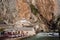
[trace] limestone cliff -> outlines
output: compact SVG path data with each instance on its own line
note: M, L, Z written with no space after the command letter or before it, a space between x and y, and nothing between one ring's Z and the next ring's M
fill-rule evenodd
M14 20L17 16L16 4L15 6L16 1L14 0L0 0L0 18L1 16L5 23L6 21L6 24L13 24Z
M26 1L27 0L16 0L17 3L16 4L18 12L19 17L20 19L25 18L26 19L30 19L31 11L29 6Z
M15 25L20 26L18 27L22 26L22 24L26 25L25 24L20 22L20 20L24 21L21 19L25 19L25 21L29 20L27 21L31 23L26 23L30 26L34 27L35 31L37 32L41 32L41 31L45 32L49 32L50 30L50 26L51 28L53 24L51 23L54 23L55 14L56 8L56 1L54 0L0 0L0 19L4 20L2 21L6 23L6 25L13 25L12 28L13 26L16 27ZM12 39L10 40L14 40L16 39ZM60 11L57 12L60 13ZM31 25L28 24L33 24ZM58 4L59 4L59 3L58 2ZM0 21L0 23L1 23L1 22ZM55 26L54 27L55 29ZM7 40L8 40L8 39L7 38Z
M16 22L24 18L25 19L30 21L30 23L31 21L33 25L39 25L39 29L38 27L39 31L41 30L45 31L49 31L49 26L50 28L51 24L50 22L52 21L54 17L54 13L56 6L54 5L56 5L54 0L1 0L0 5L1 5L0 8L0 15L3 19L6 24L10 25L11 24L12 25L13 24L14 26L15 22ZM35 16L35 14L36 14L36 15Z
M36 0L36 4L40 14L41 15L48 21L51 21L53 19L54 13L56 7L55 2L55 0Z

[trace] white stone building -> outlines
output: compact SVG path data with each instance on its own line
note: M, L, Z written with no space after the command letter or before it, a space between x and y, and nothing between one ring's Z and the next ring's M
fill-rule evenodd
M16 22L15 23L15 27L21 27L26 26L30 26L31 22L27 20L24 18Z
M9 33L13 34L10 36L14 35L15 37L14 32L17 36L21 35L25 35L22 37L27 36L32 36L36 34L34 28L30 27L22 27L18 28L11 28L5 29L5 33L11 32ZM8 36L9 36L9 35L8 34Z

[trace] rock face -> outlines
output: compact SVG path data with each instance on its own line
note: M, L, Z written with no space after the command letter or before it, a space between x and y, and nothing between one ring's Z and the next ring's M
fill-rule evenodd
M33 25L39 25L38 29L40 30L38 31L42 30L46 32L46 31L50 31L49 30L50 21L52 21L54 17L54 12L56 7L55 4L55 0L0 0L0 15L3 19L6 24L8 25L12 24L10 25L13 25L17 22L24 18L25 19L30 21L30 23L31 21ZM32 13L34 12L31 12L31 9L30 4L32 4L37 8L38 12L37 14L36 12L37 16ZM17 25L17 24L16 23L16 25ZM19 24L19 26L20 26L20 25ZM36 27L35 26L35 28L36 28Z
M42 15L47 21L51 21L53 18L54 13L55 9L56 4L55 6L55 0L37 0L36 3L36 5L39 11L40 15Z
M49 30L49 26L51 26L51 23L49 23L53 20L54 20L55 13L56 7L56 0L37 0L33 1L35 0L30 0L30 4L32 4L37 8L39 13L36 14L38 14L37 17L38 18L40 19L37 19L41 21L39 23L41 28L39 29L43 29L45 31Z
M4 21L8 24L12 24L14 21L14 20L17 16L16 3L15 5L16 1L14 0L0 0L0 17L2 17Z
M30 19L31 11L29 6L26 1L27 0L16 0L17 4L16 2L17 6L16 4L18 12L18 14L20 19L24 18L29 20Z
M1 5L0 9L1 13L0 11L0 15L3 19L5 23L6 21L6 24L13 24L17 21L24 18L28 20L29 20L31 15L31 11L29 6L26 1L27 0L1 0L0 4L1 2L0 6Z
M51 23L50 22L54 20L54 16L56 7L56 1L54 0L0 0L0 16L7 25L14 25L14 27L19 26L18 27L25 25L26 27L27 25L32 26L29 24L32 24L36 30L37 31L41 31L48 32L49 30L50 25ZM35 9L36 7L37 11L38 11L35 16L34 14L31 10L30 4L32 4L35 8L32 9ZM32 23L29 23L25 24L20 22L20 20L24 21L22 19L28 20L28 21ZM58 4L59 4L59 3L58 2ZM59 9L58 8L58 10L59 10ZM35 11L34 10L34 12L35 12ZM59 12L58 11L58 13L59 13ZM26 22L25 21L25 23L26 23ZM23 24L24 25L22 25L22 24ZM17 26L15 26L15 25L16 25Z

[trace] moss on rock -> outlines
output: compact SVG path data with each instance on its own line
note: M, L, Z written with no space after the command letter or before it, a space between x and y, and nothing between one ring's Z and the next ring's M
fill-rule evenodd
M38 11L37 7L36 9L35 6L32 4L30 4L31 12L33 12L34 15L37 15Z

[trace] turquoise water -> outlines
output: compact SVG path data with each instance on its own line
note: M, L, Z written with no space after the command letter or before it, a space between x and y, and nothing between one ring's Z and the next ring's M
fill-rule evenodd
M57 37L37 37L39 38L35 37L30 37L32 38L27 38L22 40L59 40L59 38Z
M46 36L44 33L42 37L41 35L43 34L38 34L38 35L28 38L22 39L25 40L59 40L59 37L54 37Z

